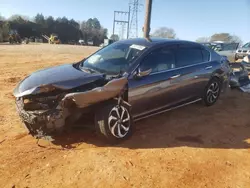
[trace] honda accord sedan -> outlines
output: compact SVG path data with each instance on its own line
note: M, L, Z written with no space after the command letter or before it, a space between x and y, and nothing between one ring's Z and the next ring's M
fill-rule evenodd
M37 138L45 136L49 136L68 127L73 125L79 118L93 119L93 125L98 133L109 142L117 142L128 138L133 133L133 122L139 120L180 107L202 100L206 106L211 106L217 101L220 95L228 86L230 70L227 59L219 55L211 49L197 43L187 41L160 39L130 39L113 43L103 48L79 62L63 65L35 72L20 82L14 90L18 112L25 126L31 135Z

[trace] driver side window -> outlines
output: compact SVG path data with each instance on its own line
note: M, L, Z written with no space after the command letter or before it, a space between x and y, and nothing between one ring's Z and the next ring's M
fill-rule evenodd
M172 49L166 49L163 48L152 51L149 55L147 55L141 63L140 67L140 71L146 71L150 69L152 69L151 73L155 73L163 71L168 70L175 68L175 57L174 53Z

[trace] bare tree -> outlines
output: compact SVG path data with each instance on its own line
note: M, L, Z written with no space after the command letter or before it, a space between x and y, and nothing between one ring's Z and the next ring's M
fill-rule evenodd
M161 27L157 29L156 29L152 35L150 35L154 37L167 38L174 39L176 38L176 34L174 30L174 29L166 27Z
M242 45L243 42L240 37L236 35L232 35L231 38L231 42L239 43L239 45Z
M210 39L211 42L217 41L230 42L236 42L242 44L242 40L240 39L241 38L235 35L232 35L228 33L217 33L213 35L212 35Z
M0 16L0 21L5 21L6 20L5 17L1 16L1 13Z
M11 21L15 21L20 23L23 22L30 20L32 20L27 16L16 14L15 14L11 16L6 20Z
M108 33L107 29L102 27L98 19L96 18L93 19L91 18L86 21L83 21L80 25L80 29L82 33L83 39L84 37L85 42L89 40L93 40L94 45L98 45L99 43L103 42L104 39L107 38L107 33Z
M210 37L200 37L196 39L196 42L205 43L205 42L209 42L210 41Z

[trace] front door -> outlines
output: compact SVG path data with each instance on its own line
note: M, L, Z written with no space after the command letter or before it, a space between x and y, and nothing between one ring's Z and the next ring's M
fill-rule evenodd
M139 66L138 70L142 72L146 71L151 70L150 74L146 76L138 78L139 77L131 77L129 80L129 102L132 106L132 112L134 116L141 116L145 114L149 113L163 107L164 106L171 103L173 101L174 95L175 85L172 85L173 81L178 77L178 73L174 70L175 68L175 60L174 49L169 47L164 48L156 49L146 56L142 61Z

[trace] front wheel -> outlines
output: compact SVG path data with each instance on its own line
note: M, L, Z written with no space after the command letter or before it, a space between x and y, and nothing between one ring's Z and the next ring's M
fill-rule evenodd
M219 79L217 78L212 78L209 82L205 89L204 96L203 95L203 100L206 106L210 106L214 104L218 99L220 95L221 89L221 83Z
M115 101L110 103L110 104L105 106L96 113L95 118L95 123L96 129L100 136L102 136L107 141L112 144L114 144L127 139L131 136L132 132L133 121L132 118L130 111L129 105L128 105L124 102L121 103L123 104L118 105L116 101Z

